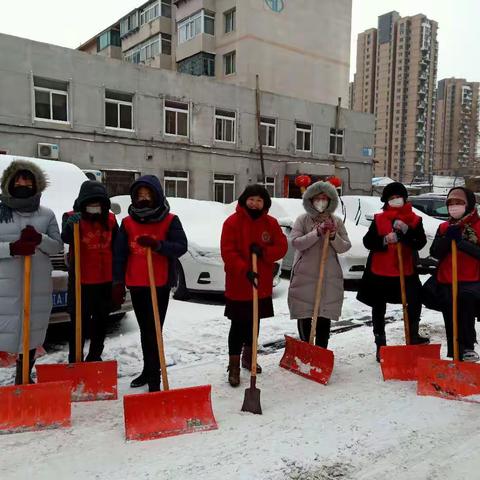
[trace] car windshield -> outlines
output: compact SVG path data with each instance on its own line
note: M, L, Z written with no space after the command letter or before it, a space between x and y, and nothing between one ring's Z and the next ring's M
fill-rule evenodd
M448 208L443 200L434 200L432 203L432 215L434 216L443 217L447 218L449 216L448 212Z

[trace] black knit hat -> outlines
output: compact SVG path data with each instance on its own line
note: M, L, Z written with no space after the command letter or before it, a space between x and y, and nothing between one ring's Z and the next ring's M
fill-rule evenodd
M100 202L107 210L110 209L111 205L105 185L97 181L91 180L86 180L81 186L78 197L75 201L73 209L76 211L81 211L88 203L92 203L96 201Z
M21 178L32 181L33 190L36 194L37 190L37 184L35 176L30 170L25 169L21 169L16 172L15 176L12 177L9 183L8 188L9 193L12 194L15 183L19 178Z
M393 182L384 187L381 198L382 202L386 203L392 196L397 195L405 199L405 201L408 197L408 192L406 188L402 183L398 182Z
M262 198L264 202L264 210L269 210L272 204L270 196L267 190L262 185L256 184L255 185L251 185L247 187L241 195L238 200L238 204L243 207L246 207L246 202L249 197L258 196Z

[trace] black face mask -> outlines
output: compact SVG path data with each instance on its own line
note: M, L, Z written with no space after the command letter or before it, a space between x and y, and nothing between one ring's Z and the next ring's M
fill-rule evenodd
M255 220L256 219L260 218L263 213L263 210L253 209L246 207L246 210L250 217Z
M24 186L15 186L11 189L11 193L14 198L24 199L29 198L35 195L35 191L32 187Z
M141 209L148 208L152 208L154 207L153 202L152 200L137 200L134 204L135 208Z

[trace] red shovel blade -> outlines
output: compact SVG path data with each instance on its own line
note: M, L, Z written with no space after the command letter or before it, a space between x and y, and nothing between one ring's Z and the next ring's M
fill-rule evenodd
M469 363L443 360L422 358L418 363L418 375L417 394L424 396L434 396L452 400L459 400L480 403L480 364Z
M306 378L323 384L327 384L332 374L334 363L334 355L332 351L295 339L292 337L285 335L286 344L284 354L280 362L281 367Z
M417 363L420 358L440 359L441 344L423 344L421 345L411 345L383 346L380 350L380 362L383 378L385 380L413 381L417 379Z
M213 412L211 402L211 385L201 386L171 390L167 391L124 396L124 415L127 440L148 440L190 433L212 430L218 428Z
M67 382L54 382L52 383L24 385L0 387L0 434L22 432L67 427L71 426L71 406L70 395L71 385Z
M117 361L106 361L104 362L92 362L65 364L37 365L36 369L38 381L40 383L56 381L67 381L71 382L71 397L72 401L77 402L103 400L117 400Z

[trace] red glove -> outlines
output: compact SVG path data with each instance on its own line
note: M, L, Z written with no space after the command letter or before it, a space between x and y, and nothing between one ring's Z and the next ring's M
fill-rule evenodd
M112 285L112 306L114 311L120 308L123 303L125 302L125 298L126 294L125 285L121 283L117 283Z
M327 230L330 234L330 237L334 236L336 232L337 228L335 222L330 218L329 218L317 226L317 233L318 233L320 237L320 234L324 236L327 234Z
M10 256L30 256L35 254L35 249L36 245L31 242L27 242L21 239L17 240L17 241L10 243Z
M32 243L36 246L40 244L42 240L42 235L38 232L36 230L33 226L29 225L21 231L21 235L20 239L26 242Z
M150 248L154 250L158 249L160 241L148 236L139 236L136 241L138 245L139 245L146 248Z

